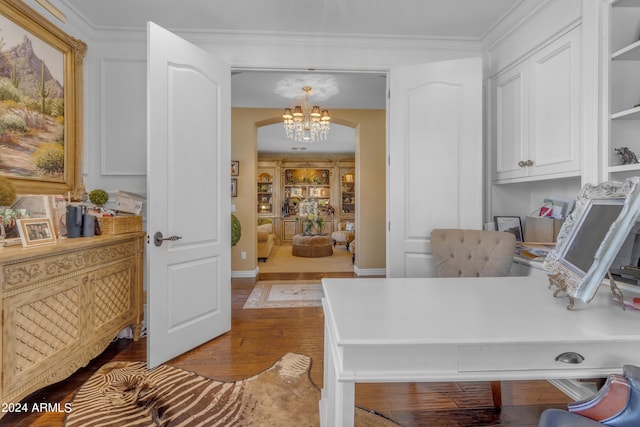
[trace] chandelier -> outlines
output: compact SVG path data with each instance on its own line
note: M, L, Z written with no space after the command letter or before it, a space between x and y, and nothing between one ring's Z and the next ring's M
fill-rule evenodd
M310 107L309 100L310 93L312 89L309 85L302 88L305 93L302 99L302 105L295 106L292 114L291 108L286 108L283 116L283 122L287 137L295 141L312 143L317 141L326 140L330 123L330 118L328 110L320 110L319 106Z

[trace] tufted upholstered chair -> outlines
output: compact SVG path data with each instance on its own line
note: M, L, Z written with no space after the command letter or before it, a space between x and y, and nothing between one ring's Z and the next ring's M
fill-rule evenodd
M436 263L437 272L439 277L496 277L508 275L512 263L515 250L516 240L514 235L506 232L456 229L434 229L431 234L431 250Z
M431 249L432 255L436 262L436 268L439 277L494 277L505 276L509 273L515 251L516 241L515 235L506 232L456 229L434 229L431 233ZM494 407L501 408L501 385L499 381L493 381L491 385Z

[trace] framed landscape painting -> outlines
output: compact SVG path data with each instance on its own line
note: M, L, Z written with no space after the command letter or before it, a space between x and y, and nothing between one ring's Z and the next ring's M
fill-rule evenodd
M8 178L14 183L19 194L57 194L76 193L82 189L80 162L82 151L82 64L86 49L86 44L66 34L22 2L15 0L3 0L0 4L0 148L0 176Z

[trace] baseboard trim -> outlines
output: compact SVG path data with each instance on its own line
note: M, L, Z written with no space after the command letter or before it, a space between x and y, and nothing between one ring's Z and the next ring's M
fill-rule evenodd
M559 379L546 380L575 401L584 400L594 396L597 392L597 389L591 384L582 382L575 380Z
M254 270L240 271L232 271L231 274L231 278L255 278L258 276L258 272L259 270L257 266Z
M354 273L358 276L381 276L386 277L386 269L384 268L365 269L361 269L356 266L354 266Z

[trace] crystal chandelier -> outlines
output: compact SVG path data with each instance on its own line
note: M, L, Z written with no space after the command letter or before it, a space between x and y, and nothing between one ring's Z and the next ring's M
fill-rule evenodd
M295 141L312 143L317 141L326 140L330 123L330 117L327 110L320 110L319 106L310 107L309 102L309 98L312 88L309 86L303 86L304 94L301 106L295 106L292 114L291 108L286 108L283 117L283 122L287 137Z

